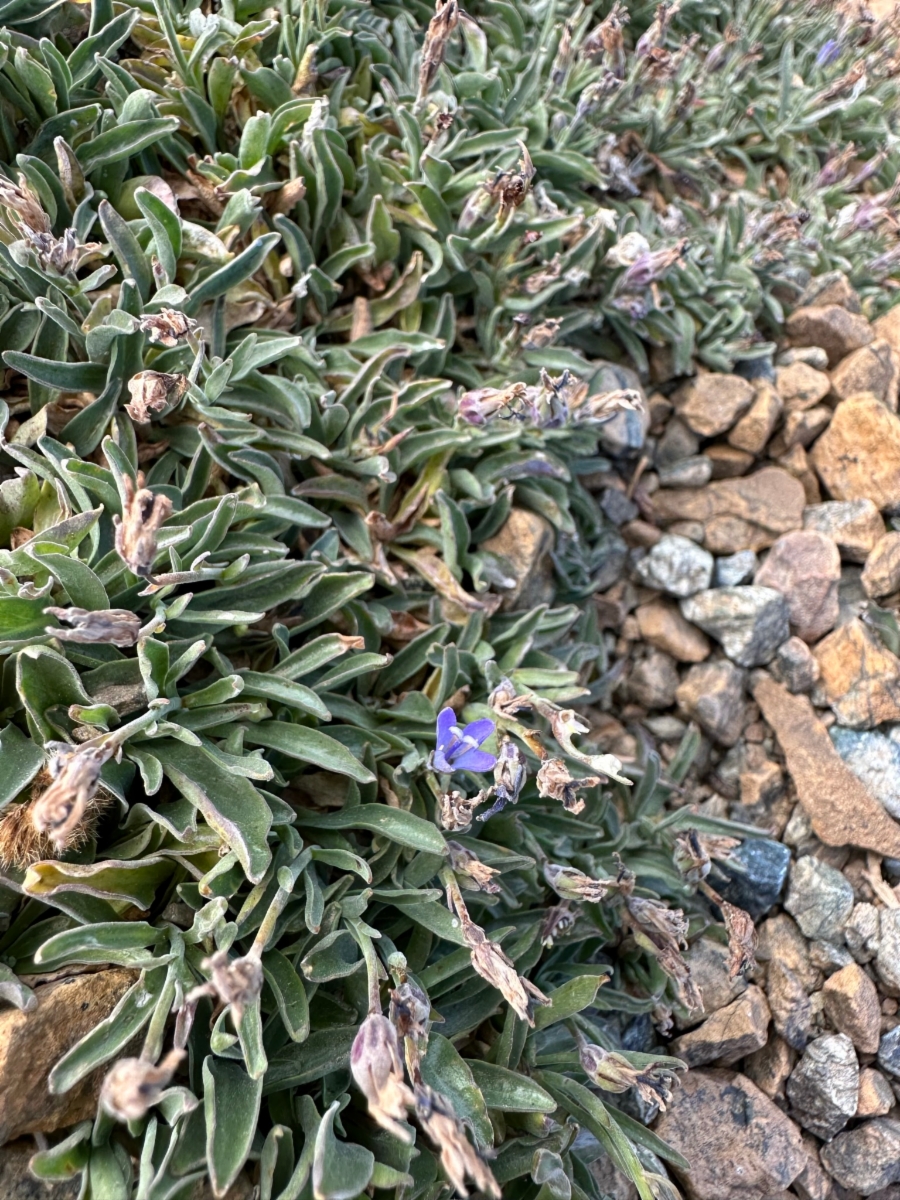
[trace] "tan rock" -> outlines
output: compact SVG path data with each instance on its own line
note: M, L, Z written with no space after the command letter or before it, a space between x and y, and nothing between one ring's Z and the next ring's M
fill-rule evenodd
M827 428L832 416L832 410L824 406L817 406L807 410L790 413L786 419L782 435L785 452L795 446L807 447Z
M862 315L851 313L838 304L809 305L797 309L787 318L786 331L794 346L820 346L826 351L830 367L834 366L847 355L872 341L874 336L869 322Z
M894 1107L895 1099L891 1086L882 1073L873 1068L867 1067L860 1070L857 1118L885 1116Z
M700 1009L692 1011L686 1016L675 1015L675 1024L680 1029L689 1028L732 1002L747 990L747 980L741 975L731 976L729 970L730 955L728 947L707 937L699 937L683 955L690 968L692 980L700 991L702 1001Z
M674 605L660 600L641 605L635 611L641 638L657 648L667 653L680 662L695 663L701 662L709 656L711 645L705 635L688 622Z
M837 365L831 376L831 384L834 394L841 400L863 393L869 393L875 396L892 411L897 411L898 387L900 380L900 355L885 338L878 338L868 345L850 354Z
M745 710L743 695L744 672L726 660L699 664L691 668L676 692L676 701L714 740L725 746L733 746L741 735Z
M877 338L887 340L894 350L900 353L900 306L895 306L874 321L872 326L874 334Z
M838 587L841 576L840 555L834 542L823 534L812 531L795 530L779 538L772 547L765 561L756 573L754 583L758 586L773 588L784 595L788 603L792 632L807 642L814 642L834 627L839 614Z
M627 690L629 698L646 709L650 710L670 707L674 702L675 692L679 683L679 676L671 656L654 649L650 654L636 663L628 679Z
M776 959L770 963L767 974L767 996L775 1029L788 1045L799 1051L803 1050L812 1036L813 1014L811 1001L798 976L780 960Z
M805 448L798 444L794 444L787 452L776 457L777 464L796 478L802 484L806 505L817 505L821 500L821 491L818 478L811 466Z
M823 274L815 276L806 287L798 303L798 307L804 306L836 304L858 315L862 310L860 298L845 274L839 271L830 271Z
M836 1030L847 1035L858 1050L864 1053L874 1053L878 1050L881 1018L879 998L874 984L858 963L852 963L829 977L824 984L824 1010Z
M767 466L753 475L714 482L701 489L662 489L653 496L654 511L659 519L668 523L678 520L699 520L706 525L705 547L714 553L725 555L747 549L758 550L771 545L779 535L801 527L805 496L802 485L785 470Z
M875 545L867 560L861 576L861 581L867 595L872 598L880 598L896 592L900 586L900 532L892 531L885 534Z
M688 1200L768 1200L790 1186L807 1164L798 1127L746 1076L723 1070L693 1070L686 1075L667 1112L658 1121L654 1131L691 1163L689 1172L676 1171Z
M769 677L760 675L752 692L764 718L772 728L785 755L787 767L796 787L799 799L817 837L830 846L858 846L891 857L900 857L900 825L892 819L838 755L824 725L818 719L807 697L793 695Z
M744 1074L771 1099L783 1098L786 1081L797 1061L797 1053L778 1033L771 1033L764 1047L747 1056L744 1065Z
M744 475L753 465L755 460L754 455L746 451L722 443L718 443L704 448L704 454L712 463L712 480L735 478Z
M811 505L804 510L802 527L806 530L816 530L828 536L835 542L843 559L852 562L866 562L868 556L885 531L884 522L878 509L869 498L850 501L832 501Z
M739 774L740 803L746 807L758 805L768 806L778 799L783 790L783 775L780 765L770 760L765 760Z
M728 435L728 441L731 446L755 455L761 454L775 429L782 413L783 405L780 395L770 384L763 382L758 385L755 398L750 408L740 419Z
M839 404L827 429L817 441L811 452L811 461L821 481L835 500L870 499L881 510L900 507L900 419L875 397L866 395L854 397Z
M871 729L885 721L900 720L900 660L890 652L878 636L858 618L853 618L825 638L814 650L820 669L820 682L827 700L841 724L857 729Z
M515 580L514 587L503 592L502 609L531 608L551 601L554 593L553 568L550 556L554 540L553 528L545 518L529 510L513 508L506 522L497 534L482 543L481 549L500 556Z
M816 405L828 395L831 389L831 382L828 375L803 362L795 362L776 369L776 386L784 408L788 412L805 410Z
M729 1065L765 1045L771 1013L764 994L757 986L752 985L731 1003L712 1014L698 1027L671 1042L671 1052L692 1067L717 1061L722 1065Z
M792 917L784 911L766 919L759 927L757 957L759 962L771 964L776 962L790 970L796 977L802 990L806 992L814 991L822 985L822 973L811 963L808 944L799 927Z
M4 1096L0 1114L0 1144L29 1133L41 1132L46 1134L94 1116L100 1086L105 1070L100 1068L63 1095L53 1096L48 1091L48 1075L60 1058L109 1014L138 976L124 968L68 977L36 987L37 1005L29 1014L10 1009L0 1012L0 1095Z
M700 374L682 385L672 396L676 411L683 421L696 433L704 437L711 437L727 431L750 406L754 398L754 389L750 383L738 376L714 373Z

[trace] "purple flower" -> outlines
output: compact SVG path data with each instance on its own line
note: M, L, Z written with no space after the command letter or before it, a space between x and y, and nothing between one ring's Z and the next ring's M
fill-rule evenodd
M817 56L815 61L817 67L821 68L831 63L840 55L842 47L839 42L833 39L830 39L824 43Z
M456 722L456 714L448 707L442 710L437 718L436 747L433 757L434 768L441 773L452 773L457 770L466 770L481 773L493 770L497 761L494 755L478 749L496 730L495 722L486 717L470 723L462 730Z

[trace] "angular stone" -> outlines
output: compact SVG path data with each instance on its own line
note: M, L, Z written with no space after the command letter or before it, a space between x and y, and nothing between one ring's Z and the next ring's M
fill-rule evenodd
M813 856L807 855L795 862L791 870L785 908L792 915L806 938L840 940L843 927L853 908L854 898L852 886L841 873Z
M882 1073L868 1066L860 1071L859 1092L857 1111L857 1118L883 1116L890 1112L895 1102L894 1092Z
M787 1081L786 1092L792 1106L793 1114L803 1127L822 1139L830 1139L840 1132L856 1112L859 1087L859 1070L857 1056L850 1038L841 1033L817 1038L807 1046L800 1061Z
M743 696L744 672L726 660L699 664L691 668L676 692L676 701L714 740L725 746L733 746L741 735L745 708Z
M890 737L876 731L854 731L834 724L829 732L833 743L843 761L893 818L900 820L900 738L893 732Z
M676 607L663 601L654 601L636 608L635 614L641 637L645 641L669 654L679 662L696 663L709 657L711 646L705 635L685 620Z
M803 291L798 303L798 307L817 305L836 304L842 306L850 312L858 314L862 312L861 300L846 275L842 272L835 270L814 277Z
M804 362L799 361L779 367L776 372L776 386L784 408L789 412L806 410L818 404L829 394L831 387L829 376L822 370L818 370Z
M678 415L694 432L703 437L711 437L727 431L751 404L755 394L752 385L738 376L714 373L707 373L698 376L682 385L671 397Z
M738 553L717 559L714 568L714 583L716 587L738 586L749 581L757 569L759 564L757 556L753 551L745 550Z
M878 1061L881 1067L894 1079L900 1079L900 1025L888 1032L879 1040L878 1051Z
M656 446L653 457L654 463L658 470L697 455L700 445L700 439L686 424L677 417L673 417L668 423Z
M844 501L869 499L881 510L894 510L900 507L900 419L874 396L862 395L844 401L838 405L827 429L817 441L811 452L811 461L821 481L835 500Z
M862 499L850 501L830 501L806 507L803 514L803 530L816 530L831 538L837 545L843 560L863 563L886 530L880 513L870 499Z
M796 1051L780 1036L776 1033L770 1035L765 1046L747 1057L744 1064L744 1074L772 1100L783 1095L785 1083L795 1064L797 1057Z
M754 579L756 586L774 588L787 598L792 632L807 642L816 641L833 627L838 617L838 585L840 578L840 556L834 542L824 534L811 531L797 530L782 536L774 544Z
M652 651L649 655L636 663L629 677L627 687L629 698L649 710L667 708L674 703L676 690L679 684L679 677L673 661L669 656L659 651Z
M877 338L867 346L852 353L840 362L831 375L832 390L840 401L861 393L871 393L892 411L897 411L898 387L900 380L900 355L886 339Z
M873 960L877 953L880 941L880 912L872 903L862 902L856 904L845 926L844 933L846 943L855 960L860 963L867 963Z
M785 754L788 769L794 781L800 801L818 838L827 845L838 846L854 845L888 855L900 855L900 826L888 816L859 780L840 759L823 724L819 720L806 696L792 696L783 686L768 678L762 677L755 682L753 693L765 719L772 728Z
M789 848L774 839L748 837L732 852L728 860L716 862L714 867L715 889L730 903L747 911L754 919L758 919L779 901L786 879L791 857Z
M791 693L808 692L819 679L819 669L818 664L807 643L798 637L791 637L779 647L769 669L772 675L777 681L783 683Z
M677 597L687 597L708 587L711 580L714 561L711 554L689 539L669 534L663 537L638 564L637 573L646 586L663 590Z
M878 1118L861 1124L852 1130L840 1134L821 1150L822 1163L838 1184L853 1194L868 1196L900 1180L900 1122L886 1118Z
M701 454L693 457L684 459L667 466L660 467L658 471L660 486L671 488L688 488L701 487L710 481L712 474L712 465L711 460Z
M731 1003L710 1015L701 1025L678 1038L671 1044L671 1052L692 1067L703 1065L716 1061L723 1065L729 1065L766 1044L770 1010L764 994L757 986L752 985Z
M806 450L800 444L794 444L786 453L775 456L777 464L791 474L802 485L806 505L812 505L820 504L822 497L818 479L809 462Z
M741 975L732 977L729 972L729 951L727 947L706 937L699 937L683 955L690 969L692 979L699 990L702 998L701 1007L683 1017L676 1013L675 1022L679 1029L689 1028L731 1003L747 990L747 980Z
M841 724L854 729L870 729L886 721L900 721L900 660L890 652L878 636L858 618L853 618L822 640L814 650L820 669L820 682L827 700Z
M869 555L862 573L861 580L867 595L872 598L878 598L890 595L900 589L900 532L893 531L885 534L876 544Z
M633 501L629 500L623 489L610 487L605 490L601 496L600 505L603 512L612 523L619 526L636 519L639 513L638 507Z
M730 554L744 549L759 550L772 544L780 534L800 528L806 499L802 484L786 471L775 467L766 467L750 476L716 481L701 489L661 489L653 497L654 512L661 521L696 520L703 522L706 528L705 546L715 554Z
M829 365L833 367L848 354L871 342L874 336L869 322L861 315L851 313L841 306L833 304L798 307L787 319L786 332L795 346L818 346L825 350L828 356Z
M36 987L37 1007L27 1013L9 1009L0 1012L0 1095L4 1096L0 1116L0 1144L28 1133L41 1132L46 1134L94 1116L100 1085L106 1069L100 1068L62 1095L50 1095L48 1088L48 1075L59 1059L108 1015L137 977L133 971L113 969L68 977Z
M784 911L764 921L759 927L757 958L771 967L778 963L789 969L796 977L803 991L810 992L821 986L822 975L810 962L808 944L795 921Z
M740 666L751 667L765 664L771 660L780 644L789 636L787 603L781 593L771 588L751 586L742 586L731 588L718 588L700 592L681 602L683 616L720 641L729 658Z
M545 518L529 510L514 508L498 533L481 544L481 549L500 556L515 582L513 587L504 591L501 608L508 609L520 607L529 609L550 601L554 592L553 568L550 556L554 541L554 529Z
M854 963L831 975L826 981L823 988L824 998L824 1011L835 1028L849 1037L857 1049L863 1053L875 1053L879 1047L881 1017L879 1000L874 983L858 964Z
M873 332L876 337L888 341L895 351L900 352L900 309L896 305L873 322Z
M744 475L753 465L755 460L753 455L747 452L722 443L707 446L704 450L704 454L712 462L712 480L735 478Z
M900 908L881 909L880 918L880 934L878 950L875 961L876 970L884 987L891 995L900 996Z
M764 449L776 427L783 411L783 403L781 397L774 387L766 383L760 383L757 389L755 398L750 408L740 419L728 435L728 442L732 447L743 450L754 455L760 455Z
M810 999L798 975L777 958L769 964L767 975L767 993L775 1029L788 1045L801 1052L812 1037L812 1007Z
M831 420L832 410L823 406L818 406L805 411L789 413L786 419L782 433L783 445L786 450L796 446L808 447L827 427Z
M807 1164L798 1129L748 1077L723 1070L692 1070L686 1075L669 1108L656 1124L656 1133L692 1163L687 1174L674 1169L681 1182L688 1200L767 1200L790 1186Z
M818 346L810 346L806 347L790 347L779 354L776 360L776 365L782 367L792 366L796 363L803 363L810 366L819 371L826 371L828 364L828 358L826 352Z

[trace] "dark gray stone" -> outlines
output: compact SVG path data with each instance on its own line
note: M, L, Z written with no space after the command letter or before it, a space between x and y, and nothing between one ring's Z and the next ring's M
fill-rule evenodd
M803 1127L822 1139L830 1139L840 1132L857 1111L859 1076L858 1062L853 1044L848 1035L840 1033L817 1038L807 1046L800 1061L787 1081L786 1091L796 1118Z
M788 604L784 596L773 588L752 586L741 586L709 589L690 596L680 602L683 616L720 641L727 656L739 666L750 667L764 665L772 659L780 645L790 636Z
M881 1039L878 1051L878 1061L882 1068L896 1078L900 1078L900 1025L884 1035Z
M725 900L745 910L756 920L768 912L779 900L786 881L791 858L790 848L772 839L757 839L749 838L733 851L728 861L716 863L715 870L717 877L713 885Z
M823 1165L841 1187L846 1188L853 1194L868 1196L900 1180L900 1123L885 1117L863 1123L850 1131L840 1134L820 1151Z
M604 513L611 522L618 526L635 519L639 513L638 506L628 498L624 491L617 488L608 488L603 493L600 504Z

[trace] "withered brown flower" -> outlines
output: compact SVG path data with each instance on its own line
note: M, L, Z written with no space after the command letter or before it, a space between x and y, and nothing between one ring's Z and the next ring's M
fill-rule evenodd
M410 1038L420 1044L427 1036L430 1025L431 1005L425 992L416 984L407 978L395 989L391 991L390 1018L396 1029L399 1038Z
M150 576L157 549L157 532L172 512L172 503L168 496L155 493L144 487L143 472L137 475L137 489L128 474L124 476L126 502L123 507L123 515L114 517L116 551L131 571L139 577L146 578Z
M456 0L437 0L434 15L429 23L424 42L419 77L417 103L421 105L432 85L445 56L447 44L451 35L458 25L460 13Z
M690 968L680 952L687 944L686 940L688 925L683 911L670 909L656 900L628 895L625 900L626 910L634 938L637 944L656 957L663 971L673 979L684 1003L691 1009L698 1009L703 1001L700 992L691 976Z
M575 868L547 862L543 869L544 878L550 887L563 899L586 901L592 903L600 903L608 893L611 881L597 880Z
M525 977L519 976L513 963L498 944L491 941L483 929L471 921L466 913L466 918L461 917L463 935L470 952L473 967L479 975L499 990L520 1018L533 1027L534 1023L531 1010L535 1003L542 1005L549 1004L549 999Z
M61 852L79 838L81 825L89 806L99 789L101 768L117 753L113 744L98 744L84 743L79 746L71 746L64 743L50 743L55 755L47 766L52 781L45 791L36 799L31 809L31 817L34 828L38 833L47 834L57 851Z
M414 1103L413 1093L405 1082L396 1028L388 1018L378 1013L371 1013L360 1026L351 1049L351 1070L355 1082L366 1098L370 1115L381 1127L408 1144L413 1141L412 1131L400 1122L405 1121L407 1108Z
M137 643L141 628L141 619L135 614L122 609L90 610L74 607L50 607L44 608L44 612L73 627L67 630L47 626L47 632L62 641L84 644L108 644L120 647L130 647Z
M758 936L751 917L746 911L723 900L719 900L719 906L721 910L728 935L730 955L729 964L729 975L733 978L753 970L756 966L756 952L758 941Z
M421 1081L417 1081L415 1088L416 1117L428 1137L440 1152L442 1166L450 1182L462 1198L468 1197L466 1181L470 1179L476 1190L500 1200L501 1190L491 1171L468 1141L464 1127L456 1117L448 1100Z
M461 885L470 889L494 894L500 891L499 885L493 882L493 877L500 874L499 870L487 866L472 852L456 841L448 841L447 845L450 852L450 865L460 881Z
M462 832L468 829L472 823L475 809L489 797L489 791L483 789L469 799L456 790L441 794L439 815L442 827L450 832Z
M634 1087L647 1103L656 1104L663 1112L671 1098L672 1068L657 1066L636 1068L621 1054L607 1051L595 1044L584 1042L579 1047L579 1057L584 1072L595 1086L612 1093L623 1093Z
M563 761L558 758L544 760L538 771L536 778L538 792L541 797L550 798L560 801L565 809L574 814L580 813L585 808L585 802L576 795L579 790L595 787L602 782L600 776L590 776L578 779L573 777Z
M140 1058L123 1058L114 1065L105 1078L100 1093L100 1103L105 1110L118 1121L135 1121L145 1116L150 1107L157 1103L186 1052L180 1049L172 1049L157 1066Z
M256 1000L261 994L263 975L261 961L257 955L250 954L232 959L227 950L221 949L202 962L202 966L211 972L211 983L206 985L207 991L212 989L222 1004L231 1007L235 1025L239 1025L245 1008Z
M160 412L181 399L188 387L188 381L183 375L144 370L133 376L127 385L132 400L125 406L127 411L136 422L146 425L151 419L151 413Z
M177 310L163 307L158 314L146 314L141 317L139 327L141 331L147 333L152 343L158 343L168 348L174 347L178 341L192 333L197 326L196 321Z

